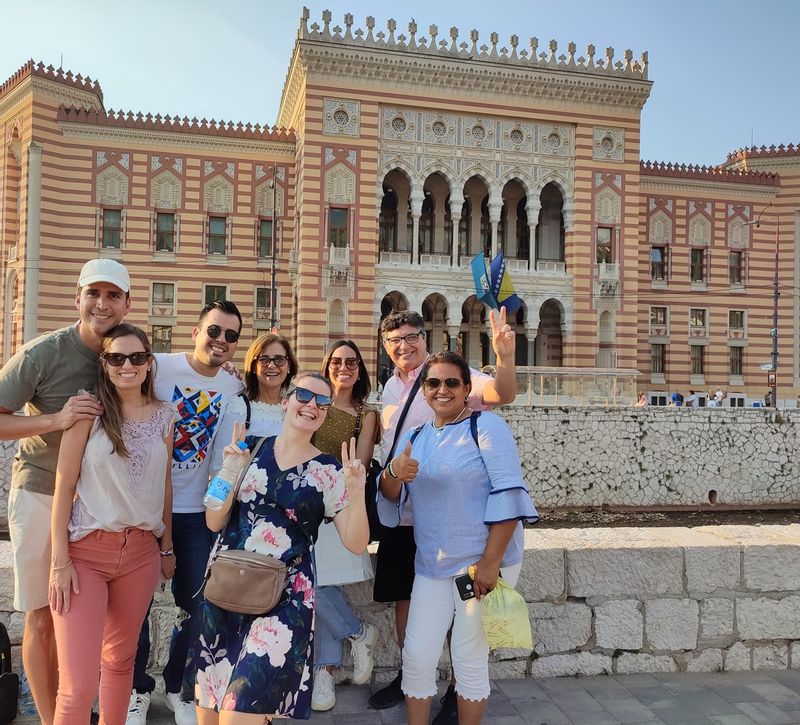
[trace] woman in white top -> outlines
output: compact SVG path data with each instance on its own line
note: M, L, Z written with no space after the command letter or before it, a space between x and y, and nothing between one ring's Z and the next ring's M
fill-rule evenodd
M175 567L171 539L171 501L170 464L173 434L173 417L170 407L154 398L151 348L145 332L131 325L122 323L108 332L103 342L96 394L105 411L96 419L79 421L62 434L51 523L52 557L49 591L58 654L59 682L55 719L56 725L86 725L99 685L100 719L102 723L123 723L126 718L139 632L160 575L171 579Z
M259 437L277 436L281 431L283 419L282 395L288 388L298 369L298 364L289 342L285 337L272 333L263 333L250 345L244 360L244 376L245 390L239 395L229 399L222 412L219 428L212 444L210 476L216 475L221 467L224 447L230 442L236 421L244 422L250 419L247 434Z

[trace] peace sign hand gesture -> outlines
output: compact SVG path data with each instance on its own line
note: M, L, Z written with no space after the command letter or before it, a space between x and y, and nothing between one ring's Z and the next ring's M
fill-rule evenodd
M366 472L363 463L356 455L356 441L355 437L351 437L349 444L346 441L342 443L342 450L341 457L344 474L345 484L350 498L359 497L363 498L365 492Z
M515 336L515 332L507 322L507 313L505 307L501 307L499 313L493 309L490 312L490 320L492 335L492 343L494 351L499 361L514 361L516 343Z

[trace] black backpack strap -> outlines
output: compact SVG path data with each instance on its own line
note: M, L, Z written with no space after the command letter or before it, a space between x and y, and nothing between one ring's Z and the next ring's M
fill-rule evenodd
M239 393L239 397L241 397L244 402L246 410L246 415L245 424L246 430L249 430L251 425L251 406L250 401L247 396L245 391Z
M395 435L392 446L385 460L387 463L392 460L402 430L402 426L405 421L411 405L420 387L421 383L420 377L417 376L410 391L405 404L401 412L395 427Z

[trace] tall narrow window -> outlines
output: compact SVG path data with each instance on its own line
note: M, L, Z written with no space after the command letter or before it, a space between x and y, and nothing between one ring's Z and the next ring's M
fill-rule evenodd
M664 280L666 277L666 248L662 246L651 247L650 259L651 265L651 280Z
M102 216L102 235L101 239L103 248L116 249L120 249L121 245L122 219L122 212L118 209L103 209Z
M704 282L706 277L705 270L705 250L696 248L691 250L690 278L692 282Z
M690 326L697 328L706 328L706 310L701 308L690 308Z
M175 285L172 283L153 283L152 288L152 314L158 316L169 316L174 315L174 299Z
M656 374L665 374L665 344L651 344L651 373Z
M651 326L667 326L667 307L658 306L650 307L650 322Z
M729 347L730 375L733 376L737 376L741 377L743 374L743 356L744 348L736 346L736 347Z
M329 210L329 233L328 235L329 245L336 247L344 247L348 246L348 209L344 208L331 207Z
M226 227L227 221L225 217L209 217L208 252L210 254L226 255Z
M691 375L703 376L704 374L705 346L695 345L690 346L691 360Z
M743 281L743 262L744 254L740 251L729 251L729 280L731 285L741 285Z
M154 325L151 329L151 334L152 348L153 352L171 352L171 348L172 326L162 326Z
M613 230L608 227L598 227L596 231L596 260L598 264L603 263L609 263L613 262L612 239Z
M728 327L733 330L743 330L745 326L745 310L729 310L729 316Z
M155 247L156 251L174 252L175 226L175 213L162 213L158 212L156 220L156 242Z
M205 285L204 292L204 304L208 304L217 301L226 299L227 293L227 287L224 285Z
M273 223L271 219L261 219L259 223L258 254L259 258L267 258L272 256L273 232Z

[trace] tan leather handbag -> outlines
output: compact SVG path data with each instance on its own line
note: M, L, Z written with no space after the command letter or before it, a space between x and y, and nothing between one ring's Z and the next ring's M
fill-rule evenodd
M287 568L285 563L279 559L266 554L236 549L217 550L209 565L203 593L206 600L227 611L251 615L264 615L273 609L280 600L285 588L287 576ZM244 468L235 485L234 499L245 474L264 442L263 437L255 447L248 464Z
M279 559L265 554L240 550L223 550L218 552L210 564L209 573L204 592L206 600L227 611L251 615L264 615L273 609L281 599L286 585L287 571L285 563Z

